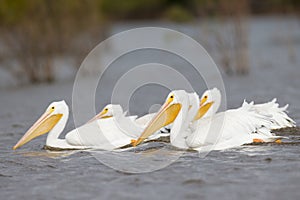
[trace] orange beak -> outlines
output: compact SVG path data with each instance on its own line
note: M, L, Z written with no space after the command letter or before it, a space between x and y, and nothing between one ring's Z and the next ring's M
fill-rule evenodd
M113 117L111 116L104 116L107 114L108 110L103 109L100 113L95 116L90 120L86 123L90 123L96 120L106 118Z
M56 125L63 115L61 114L56 114L52 115L50 111L46 111L33 125L24 135L13 148L15 150L35 138L48 132L53 129L54 126Z
M213 104L215 102L211 101L213 102L209 102L203 105L202 106L200 102L200 107L195 117L194 116L194 120L198 120L202 118L207 112Z
M141 135L137 140L133 140L132 143L133 146L136 146L142 142L146 139L151 135L163 127L172 123L176 118L178 114L181 109L181 104L177 103L175 104L171 104L171 102L166 101L159 111L155 116L149 123Z

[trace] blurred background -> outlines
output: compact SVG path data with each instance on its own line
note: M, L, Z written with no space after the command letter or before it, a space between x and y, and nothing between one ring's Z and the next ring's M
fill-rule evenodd
M250 72L253 61L259 59L261 65L270 66L278 57L267 56L253 57L252 46L256 47L255 51L267 45L279 45L288 58L288 62L293 63L297 62L297 49L299 45L300 2L296 0L233 0L229 1L223 0L141 0L59 0L55 1L47 0L0 0L0 87L10 85L31 84L43 82L51 83L56 80L73 78L83 59L89 52L94 47L100 42L116 32L130 28L153 25L173 28L189 35L201 43L211 55L222 71L228 75L246 75Z

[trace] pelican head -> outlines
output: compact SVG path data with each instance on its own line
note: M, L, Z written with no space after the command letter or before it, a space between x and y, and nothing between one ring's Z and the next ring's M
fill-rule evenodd
M67 104L63 101L58 101L60 102L54 102L50 104L44 113L32 126L24 135L13 148L14 150L22 146L33 139L44 134L49 132L50 131L55 128L55 127L62 118L64 115L68 115L69 112Z
M110 104L106 105L102 110L102 111L97 114L97 115L87 122L88 123L90 123L96 120L101 119L110 118L118 115L123 113L123 111L120 105Z
M221 99L221 95L220 91L216 88L212 88L214 89L207 90L203 93L200 99L200 106L204 105L206 102L210 102L214 101L215 103L219 102L220 104Z
M200 99L200 107L198 112L196 116L195 115L195 120L197 120L201 118L206 114L206 116L209 116L217 112L221 102L221 95L220 91L216 88L214 88L210 90L206 90L202 95ZM211 112L208 112L209 111Z

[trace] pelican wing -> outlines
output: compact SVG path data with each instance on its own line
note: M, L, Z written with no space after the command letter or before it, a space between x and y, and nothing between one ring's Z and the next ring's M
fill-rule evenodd
M296 125L295 121L287 115L287 112L288 104L283 107L279 107L279 105L276 101L276 98L275 98L271 101L266 103L254 105L254 109L255 109L257 113L263 114L272 115L272 120L271 129L276 129L288 127L295 127Z
M118 121L113 117L110 118L98 120L80 127L70 132L66 135L66 140L70 145L77 146L83 146L93 148L97 148L107 150L111 150L130 144L131 139L136 139L135 135L140 135L142 130L137 127L133 126L129 126L131 121L130 117L126 117L120 121ZM133 132L137 132L136 134L132 134ZM129 124L122 124L127 123Z
M147 126L150 121L156 114L157 113L149 113L151 114L147 114L143 116L136 119L135 122L139 125L145 127Z
M263 138L278 138L270 132L268 128L271 121L270 116L259 114L252 109L252 105L248 104L238 109L228 110L226 112L222 112L210 117L198 120L198 125L196 130L187 137L186 142L188 146L196 150L201 151L202 149L219 150L240 146L244 144L251 143L253 142L253 139L259 136ZM266 127L266 130L261 128Z

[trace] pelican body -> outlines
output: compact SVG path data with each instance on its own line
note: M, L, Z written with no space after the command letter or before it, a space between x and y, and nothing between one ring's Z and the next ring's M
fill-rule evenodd
M271 101L266 103L258 104L254 104L254 101L250 102L251 106L252 105L251 109L257 113L260 114L265 115L269 115L271 118L271 129L277 129L291 127L295 127L296 125L295 121L290 117L287 114L287 112L288 104L283 107L279 107L279 105L276 98L275 98ZM211 116L215 114L218 110L219 107L221 103L221 95L220 91L216 88L212 88L214 89L206 90L203 94L202 93L200 106L205 104L207 102L214 102L212 109L209 110L203 117ZM244 101L243 106L246 106L247 102Z
M172 91L167 98L164 104L158 113L151 121L139 138L133 145L137 145L159 128L173 122L173 124L170 135L171 143L173 146L184 149L192 149L200 151L205 150L221 150L240 146L244 144L251 143L256 139L262 140L268 142L277 140L279 137L274 135L270 132L272 120L271 116L257 112L252 104L244 103L242 107L215 114L215 113L219 106L218 100L210 101L208 96L204 95L199 102L199 98L197 94L194 93L190 94L184 91L180 90L178 91Z
M121 106L117 105L107 105L94 119L80 127L73 130L66 134L65 139L58 138L64 129L68 119L69 111L67 104L63 100L58 102L54 102L49 105L45 112L33 125L25 134L13 148L13 149L17 149L31 140L43 134L48 133L46 142L46 146L56 149L84 149L93 148L98 149L111 150L130 144L131 140L138 137L142 131L142 128L131 123L132 121L131 117L126 117L123 113Z

